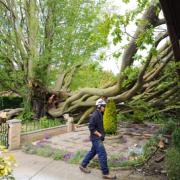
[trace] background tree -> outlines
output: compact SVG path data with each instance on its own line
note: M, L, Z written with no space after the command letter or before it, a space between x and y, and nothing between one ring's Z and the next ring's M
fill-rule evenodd
M103 2L95 1L86 1L82 0L66 1L49 0L37 1L33 0L17 1L11 0L13 1L0 0L0 10L2 15L0 21L1 26L0 59L1 64L0 73L1 77L0 80L2 88L11 90L19 94L24 97L26 103L32 105L34 111L37 117L43 116L47 110L46 104L48 96L53 92L65 91L69 93L69 88L73 76L77 69L83 64L88 63L91 59L91 54L100 47L106 45L106 41L110 26L110 22L108 21L108 17L98 16L101 6Z
M44 106L49 93L57 92L61 100L58 108L49 110L49 114L54 117L62 116L65 113L72 113L72 115L77 115L80 124L93 110L96 99L100 96L105 96L115 101L117 108L123 113L137 111L145 113L142 117L151 116L164 112L176 111L179 107L179 99L178 76L175 70L179 66L178 62L174 60L171 44L168 39L168 34L166 29L160 32L157 32L166 21L160 17L161 11L158 1L138 0L136 9L129 11L122 15L108 15L104 16L104 20L99 16L100 10L100 3L92 1L88 2L82 1L64 2L52 1L42 2L28 1L16 3L13 1L1 1L3 16L1 20L3 35L2 33L1 53L2 59L1 74L3 86L17 91L19 86L25 96L25 99L31 101L37 116L42 116L46 110L40 111ZM93 58L92 53L101 47L107 45L107 37L111 33L113 37L113 43L121 49L113 54L121 60L121 66L118 76L111 82L106 84L102 87L94 88L85 88L75 91L71 91L70 86L76 70L85 62L90 64ZM130 26L133 22L136 28L134 35L128 33L127 30ZM119 105L121 101L126 101L126 106ZM125 37L127 44L121 44L122 41L125 42ZM130 1L122 0L126 3L130 3ZM139 105L144 103L144 107ZM134 65L138 62L138 66ZM7 71L12 73L5 73Z

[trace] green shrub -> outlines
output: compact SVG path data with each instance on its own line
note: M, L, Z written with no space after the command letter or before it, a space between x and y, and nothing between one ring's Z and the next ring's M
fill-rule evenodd
M166 157L165 164L168 176L170 180L179 180L180 176L180 151L174 148L172 148L168 150L166 154Z
M55 160L59 160L63 159L63 156L64 154L62 150L58 149L59 150L55 150L53 154L53 159Z
M22 97L7 96L1 96L0 99L0 110L4 109L17 108L22 107L23 105L23 101Z
M172 141L175 147L176 148L180 150L180 128L178 128L173 132L172 137Z
M0 146L0 179L8 180L13 179L15 179L12 174L14 166L16 163L16 162L13 155L9 154L8 156L6 153L7 152L6 149L2 146Z
M146 160L156 149L157 147L157 139L156 138L152 138L148 140L143 147L143 155Z
M116 106L114 102L115 101L109 100L111 101L107 103L104 115L104 124L105 132L108 134L116 134L117 130L117 117L116 110Z
M127 121L131 120L131 118L128 113L122 114L124 113L118 113L117 116L117 122Z
M134 113L132 119L134 122L138 123L142 123L143 119L144 121L145 115L146 115L144 111L137 108L138 109L134 109Z
M23 122L32 121L33 117L33 112L29 111L24 111L18 116L19 120L20 118Z
M45 157L51 157L53 154L53 149L52 151L51 147L47 146L41 146L43 147L38 147L36 150L37 155Z
M86 151L78 151L72 156L73 157L69 159L69 162L73 164L79 164L81 160L82 160L86 153Z
M164 134L172 134L172 133L176 128L177 125L176 124L173 120L170 120L164 124L162 128L160 128L159 133Z
M24 144L22 147L22 151L29 154L36 154L36 148L37 150L36 146L35 146L32 144Z

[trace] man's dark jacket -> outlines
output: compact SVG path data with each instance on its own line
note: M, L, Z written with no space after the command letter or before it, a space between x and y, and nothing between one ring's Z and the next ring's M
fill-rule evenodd
M92 114L92 115L89 120L89 124L90 136L90 140L94 140L99 139L103 140L105 136L104 128L103 123L103 116L101 112L97 110ZM99 138L96 134L95 136L94 132L97 131L102 134L102 138Z

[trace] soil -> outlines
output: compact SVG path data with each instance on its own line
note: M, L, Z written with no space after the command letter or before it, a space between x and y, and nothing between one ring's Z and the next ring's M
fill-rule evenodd
M135 169L134 171L135 175L136 173L141 174L145 176L160 176L163 180L167 180L168 179L166 173L165 168L164 170L165 164L165 159L163 157L162 159L160 158L165 156L165 151L163 150L158 150L149 160L148 162L147 162L142 166ZM158 159L161 159L162 160L160 162L156 162Z

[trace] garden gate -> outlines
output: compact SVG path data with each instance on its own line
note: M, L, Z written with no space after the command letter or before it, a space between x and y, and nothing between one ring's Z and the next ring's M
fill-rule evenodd
M7 149L8 147L8 139L9 125L8 123L2 122L4 123L0 123L0 145L5 146Z

